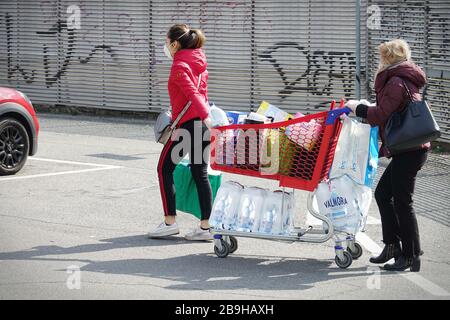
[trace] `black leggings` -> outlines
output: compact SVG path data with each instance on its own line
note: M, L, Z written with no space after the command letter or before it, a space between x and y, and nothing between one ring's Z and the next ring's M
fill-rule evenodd
M384 172L375 190L375 197L380 213L382 222L383 240L384 244L391 244L401 241L402 245L402 252L405 257L413 257L419 255L421 250L419 232L417 220L413 207L413 196L417 174L424 164L427 158L427 150L418 150L393 156L392 160Z
M196 118L183 123L179 128L186 129L181 132L176 130L173 136L180 136L179 140L175 139L175 141L169 140L164 147L161 153L158 165L158 175L161 195L165 216L176 216L176 206L175 197L176 195L173 177L173 172L178 162L187 154L189 154L191 172L197 188L202 220L207 220L210 216L212 208L212 192L207 173L209 150L209 131L206 126L200 119ZM189 139L182 135L189 135Z

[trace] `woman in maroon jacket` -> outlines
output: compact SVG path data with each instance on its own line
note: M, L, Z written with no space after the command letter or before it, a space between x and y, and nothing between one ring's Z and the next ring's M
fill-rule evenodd
M212 192L207 173L208 164L207 160L209 141L209 106L207 100L207 83L208 77L206 57L202 47L205 41L203 33L197 29L190 29L186 24L178 24L171 27L168 31L164 51L167 57L173 61L168 82L168 88L172 112L172 120L176 119L186 104L190 101L191 105L179 122L174 138L169 140L162 150L157 168L165 219L155 230L149 233L149 237L156 238L174 235L180 233L176 222L175 191L173 176L173 172L177 163L187 154L189 153L191 172L197 188L200 207L202 216L200 226L185 236L189 240L212 240L213 238L209 231L209 218L212 207Z
M413 195L417 173L425 163L430 143L400 154L391 155L383 143L379 155L393 158L384 172L375 190L375 198L381 214L384 248L380 256L369 259L373 263L385 263L395 257L395 264L385 264L384 269L402 271L408 269L415 271L420 271L420 255L422 254L417 220L413 207ZM393 112L400 111L407 105L409 98L405 86L408 87L414 99L422 99L419 91L426 83L426 74L416 65L410 61L410 50L408 45L404 40L398 39L383 43L379 46L380 58L380 65L375 79L376 105L371 107L351 99L347 104L357 116L364 118L373 126L379 126L382 142L384 142L384 126Z

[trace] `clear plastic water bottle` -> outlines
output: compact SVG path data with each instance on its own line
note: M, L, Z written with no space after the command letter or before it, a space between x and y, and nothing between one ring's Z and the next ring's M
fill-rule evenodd
M292 193L285 192L284 206L283 211L283 218L282 233L288 235L293 231L294 227L294 217L295 201L294 194Z
M233 228L236 223L238 208L240 202L240 198L243 190L243 186L236 182L230 181L222 183L222 184L217 193L213 206L209 222L212 227L219 229L223 229L228 230Z
M229 196L224 195L226 196L220 196L215 204L214 208L212 211L209 221L210 226L216 229L223 229L223 221L227 208L230 205Z
M264 203L266 195L266 191L267 190L255 187L250 187L245 189L242 195L239 207L239 211L237 229L238 231L249 232L258 232Z
M277 235L281 233L282 229L283 220L282 213L282 193L278 192L268 192L264 204L260 228L260 232L263 232L269 234L273 234Z
M276 205L272 205L267 208L263 212L260 225L259 232L269 234L271 234L274 220L274 217L276 213Z

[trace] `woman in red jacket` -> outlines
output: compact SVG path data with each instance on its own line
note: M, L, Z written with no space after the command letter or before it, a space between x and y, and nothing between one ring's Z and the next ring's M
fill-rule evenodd
M172 139L169 140L162 150L157 168L161 195L166 220L158 226L155 230L149 233L149 237L156 238L174 235L180 233L176 221L175 192L173 174L176 165L185 155L189 154L192 175L197 187L200 206L202 216L200 226L185 236L189 240L212 240L213 238L209 231L209 226L208 222L212 207L212 192L207 173L209 137L208 120L209 106L207 100L207 83L208 77L206 57L202 48L205 41L203 33L197 29L190 29L187 25L178 24L171 27L168 31L164 51L167 57L173 60L168 83L168 89L172 111L172 120L174 120L189 101L191 102L189 109L182 117L178 124L178 128Z
M383 267L388 270L402 271L408 269L415 271L420 271L420 255L422 254L417 220L413 207L413 195L417 173L423 166L427 158L427 153L430 148L430 142L404 153L392 155L384 145L381 146L380 156L393 157L380 179L375 191L375 197L380 213L382 222L383 240L385 247L380 256L369 259L373 263L385 263L395 257L395 264L387 264ZM426 83L426 74L416 65L410 61L411 53L408 45L404 40L398 39L383 43L379 46L380 58L380 64L375 80L376 106L370 107L355 100L350 100L347 105L360 117L365 118L370 125L380 127L381 138L384 143L384 127L392 113L403 109L410 100L407 89L408 88L414 100L422 99L419 91Z

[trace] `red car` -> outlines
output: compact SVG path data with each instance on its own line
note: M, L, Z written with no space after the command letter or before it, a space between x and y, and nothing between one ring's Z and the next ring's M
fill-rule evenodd
M17 173L24 165L28 156L32 156L37 153L38 141L39 123L34 109L31 102L26 95L19 91L11 88L0 87L0 175L9 175Z

